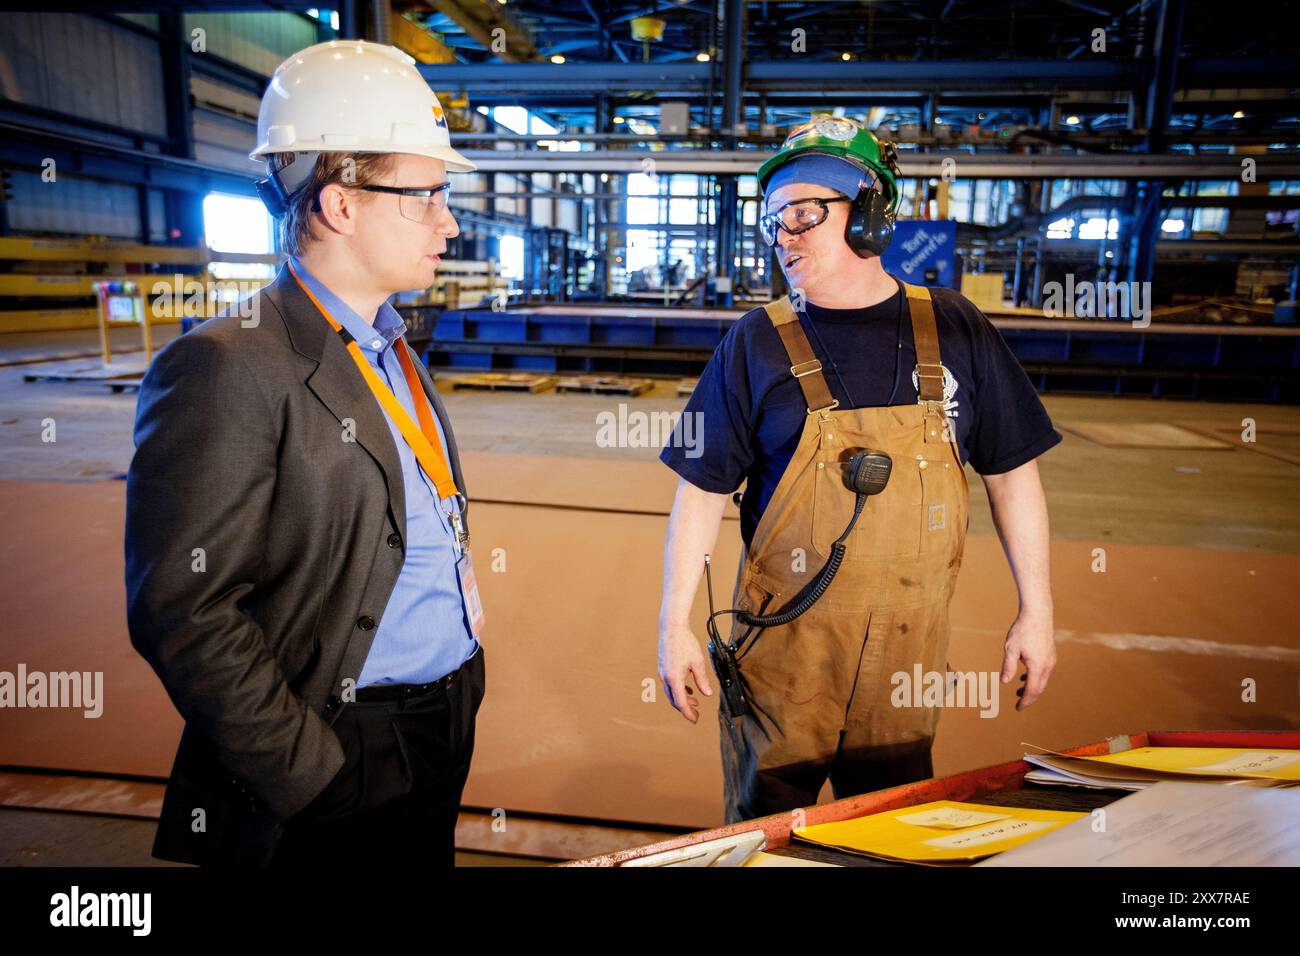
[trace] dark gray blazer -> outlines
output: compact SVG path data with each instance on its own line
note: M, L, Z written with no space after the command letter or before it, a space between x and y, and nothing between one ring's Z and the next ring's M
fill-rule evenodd
M321 793L345 760L332 726L347 688L355 685L404 560L406 521L400 460L387 421L343 344L283 266L275 282L258 293L254 318L225 313L172 341L156 355L141 385L134 433L136 448L127 479L125 568L129 639L157 674L186 723L165 795L153 853L158 858L192 863L262 863L270 857L284 821ZM465 487L452 428L429 374L416 356L421 381L444 428L454 480L463 494Z

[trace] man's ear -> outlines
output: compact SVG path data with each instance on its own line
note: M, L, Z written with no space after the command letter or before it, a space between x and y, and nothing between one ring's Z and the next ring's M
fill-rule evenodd
M320 209L318 214L328 229L337 233L350 236L355 232L358 198L355 192L347 189L337 183L331 183L321 190L318 198Z

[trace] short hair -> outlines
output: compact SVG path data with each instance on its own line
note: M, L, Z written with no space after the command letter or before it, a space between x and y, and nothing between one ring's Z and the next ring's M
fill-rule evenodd
M317 155L309 178L287 203L285 213L279 220L280 247L285 254L297 257L301 255L309 244L318 239L312 228L313 213L318 209L316 202L320 192L328 185L337 184L360 186L373 184L393 170L396 164L396 154L365 152L322 152Z

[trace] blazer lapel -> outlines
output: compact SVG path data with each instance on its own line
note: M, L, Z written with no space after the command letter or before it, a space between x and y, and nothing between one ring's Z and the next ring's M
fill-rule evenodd
M340 441L348 419L352 422L356 441L376 462L385 476L390 508L395 527L404 531L406 524L404 489L400 459L384 413L341 340L303 291L287 268L282 266L279 276L265 291L279 309L285 321L295 351L318 364L304 382L340 423Z

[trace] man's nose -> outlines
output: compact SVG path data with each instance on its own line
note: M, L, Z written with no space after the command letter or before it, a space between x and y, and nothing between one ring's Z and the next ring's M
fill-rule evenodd
M459 235L459 227L457 222L449 207L444 207L443 211L445 214L443 221L439 223L439 233L443 235L447 238L453 238ZM448 226L450 229L449 233L447 230Z

